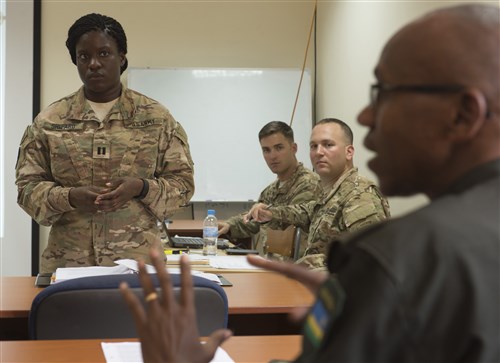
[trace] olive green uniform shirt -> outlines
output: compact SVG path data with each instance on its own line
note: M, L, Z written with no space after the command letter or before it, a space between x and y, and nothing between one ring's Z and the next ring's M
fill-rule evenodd
M301 228L309 233L308 237L307 248L303 257L296 262L306 264L310 269L326 270L326 255L330 242L341 234L357 230L390 217L389 206L387 201L382 195L375 183L368 179L359 175L357 168L352 168L341 176L330 191L325 191L324 195L320 200L288 206L272 207L273 218L268 224L270 228L285 228L291 224Z
M83 88L72 94L50 105L37 116L32 125L28 126L21 141L19 157L16 167L16 183L18 187L18 204L34 219L42 225L51 226L48 245L42 255L41 272L52 272L58 267L99 265L110 266L116 259L141 257L148 260L148 251L159 239L159 231L156 222L171 216L179 207L188 203L194 192L193 167L186 133L165 107L150 98L124 87L121 95L104 120L100 122L84 96ZM111 212L88 213L76 210L69 203L70 188L82 186L104 186L106 182L121 177L134 177L148 179L149 191L143 199L132 199L118 210Z

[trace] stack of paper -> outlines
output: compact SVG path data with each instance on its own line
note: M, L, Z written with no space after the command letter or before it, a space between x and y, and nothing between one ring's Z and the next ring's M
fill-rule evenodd
M98 276L104 275L123 274L129 274L134 272L127 267L122 265L108 267L104 266L73 267L57 268L56 270L54 279L52 280L54 284L55 283L66 280L71 279L83 277Z
M103 266L72 267L60 268L56 269L55 276L52 283L57 283L66 280L75 278L106 275L121 274L129 274L138 272L138 265L136 261L131 259L121 259L114 262L118 265L109 267ZM192 270L192 274L215 282L221 284L220 278L215 274ZM180 274L180 268L168 268L169 273L176 274ZM156 273L156 269L150 265L146 265L146 269L148 273Z
M166 260L167 265L179 265L181 256L183 255L187 256L188 259L191 265L208 265L210 264L210 260L208 256L201 255L197 254L174 254L166 256L167 260L167 262Z
M200 271L192 270L191 273L194 276L199 276L215 282L221 284L220 280L216 274L202 272ZM138 271L138 265L135 260L127 259L123 259L115 261L116 264L122 265L127 267L133 271ZM167 268L167 271L172 274L180 274L181 272L179 268ZM149 273L156 273L156 269L152 266L146 264L146 271Z

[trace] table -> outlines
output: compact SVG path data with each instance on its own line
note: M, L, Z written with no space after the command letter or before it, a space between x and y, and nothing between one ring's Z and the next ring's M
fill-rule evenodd
M234 286L224 288L228 298L229 312L228 327L234 331L235 335L274 334L296 334L300 333L300 327L288 322L287 314L295 308L304 308L310 306L313 301L313 297L311 293L296 281L272 272L261 272L257 273L245 272L222 272L223 276L231 282ZM32 300L42 289L34 285L35 277L1 277L0 282L0 334L0 339L27 339L27 322Z
M29 362L106 362L101 347L101 341L111 342L124 341L104 339L102 340L57 340L35 341L16 341L0 342L0 361L12 363ZM291 360L301 351L301 337L296 335L286 336L248 336L232 337L222 345L235 362L267 362L272 358ZM127 341L136 341L136 340L124 340Z

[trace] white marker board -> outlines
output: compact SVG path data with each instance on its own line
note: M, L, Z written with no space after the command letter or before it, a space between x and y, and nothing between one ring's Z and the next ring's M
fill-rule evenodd
M258 133L263 126L270 121L276 120L290 122L301 73L301 69L185 68L151 69L147 68L130 68L128 72L128 87L144 94L160 102L169 109L175 119L182 124L188 135L191 152L195 165L195 179L196 191L191 201L245 201L257 199L263 188L277 178L268 168L263 158L258 139ZM303 78L300 94L292 126L298 147L297 158L310 168L308 148L309 138L312 125L312 98L310 73L306 71Z

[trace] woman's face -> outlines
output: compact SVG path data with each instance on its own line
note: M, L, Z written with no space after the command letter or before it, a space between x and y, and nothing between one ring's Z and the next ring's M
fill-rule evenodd
M118 50L117 44L114 38L102 31L91 31L81 36L76 45L76 58L79 75L84 85L85 94L88 99L95 102L108 102L118 97L121 91L120 70L126 59L124 54Z

